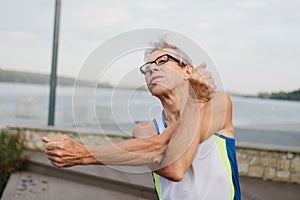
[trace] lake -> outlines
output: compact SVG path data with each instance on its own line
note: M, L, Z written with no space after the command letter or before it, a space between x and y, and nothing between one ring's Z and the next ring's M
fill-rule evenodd
M90 88L76 88L75 92L72 87L58 86L57 91L56 106L55 125L62 127L74 127L76 125L83 127L96 127L102 124L133 124L138 121L145 121L151 119L162 110L159 102L156 98L152 97L148 91L142 90L118 89L108 89L100 88L96 89ZM45 85L14 83L0 83L0 126L11 125L33 125L38 126L47 124L49 86ZM295 126L300 125L300 102L290 101L261 99L232 96L233 108L233 120L235 127L274 127Z

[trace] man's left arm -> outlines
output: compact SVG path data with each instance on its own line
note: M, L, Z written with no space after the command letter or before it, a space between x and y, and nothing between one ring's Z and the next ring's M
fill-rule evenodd
M167 147L165 155L161 164L161 169L154 171L158 174L170 180L174 181L178 181L182 180L186 171L191 165L197 152L199 144L204 141L212 135L217 132L223 135L227 134L228 137L233 137L229 134L233 133L233 128L231 120L232 116L232 109L231 102L229 96L224 93L216 93L208 106L212 107L210 113L200 113L199 109L196 104L192 104L188 105L183 114L181 122L178 130L172 137ZM204 117L199 116L202 114Z

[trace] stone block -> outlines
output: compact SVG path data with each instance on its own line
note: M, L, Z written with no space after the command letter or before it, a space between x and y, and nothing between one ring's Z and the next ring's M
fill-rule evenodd
M24 148L31 150L35 150L35 144L31 142L28 142L24 144Z
M294 173L300 174L300 157L298 156L292 160L291 167L291 172L296 172Z
M291 162L290 160L279 160L277 164L277 170L280 171L289 171Z
M248 157L247 153L243 152L239 152L237 155L238 158L241 159L247 159Z
M240 176L241 175L245 175L243 176L248 175L248 171L249 167L248 163L239 163L238 166Z
M283 159L283 160L287 159L287 153L283 152L279 153L279 159Z
M38 151L45 151L45 145L42 143L36 143L35 146L35 150Z
M249 164L255 166L256 165L260 165L260 157L258 156L253 156L250 161Z
M33 134L32 137L32 142L34 142L38 143L42 141L42 137L38 134Z
M276 169L274 168L266 168L265 171L263 178L265 180L275 180L276 178Z
M290 161L291 160L293 159L295 155L294 154L289 152L287 155L287 157Z
M252 158L243 159L237 158L238 163L245 164L249 164L250 163L250 159Z
M239 165L244 164L250 165L249 164L249 160L237 159Z
M249 169L249 173L248 173L250 177L262 178L262 176L263 178L264 168L260 166L250 166Z
M277 181L285 182L289 182L290 181L290 177L291 173L288 171L277 171Z
M260 162L263 167L275 167L273 168L277 167L277 159L269 157L262 157L260 158L261 162Z
M28 130L26 130L21 134L24 134L25 138L25 140L30 141L32 137L32 131Z
M289 180L293 183L295 183L300 184L300 174L298 173L291 173L291 180Z
M263 157L270 157L271 155L271 153L267 151L260 151L260 156Z
M277 152L272 152L271 155L272 158L278 159L279 155L279 153Z
M8 135L17 136L19 133L20 132L16 129L6 129L6 131Z

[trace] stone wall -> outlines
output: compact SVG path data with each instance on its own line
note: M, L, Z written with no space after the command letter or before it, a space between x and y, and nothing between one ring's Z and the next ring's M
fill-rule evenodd
M265 145L261 145L242 143L244 144L237 144L237 157L239 168L239 172L240 176L244 176L257 178L261 178L265 180L268 180L284 182L300 183L300 152L299 148L293 148L282 146Z
M239 168L239 172L240 176L259 178L266 180L295 183L300 184L300 148L294 148L283 146L262 145L250 143L237 143L237 157ZM40 138L45 136L60 135L65 134L77 141L86 145L96 145L114 143L120 142L130 137L128 136L124 136L113 133L106 133L105 135L100 133L81 133L79 137L78 130L73 130L50 128L7 127L7 133L9 134L18 135L22 141L25 148L27 149L39 151L44 151L44 145Z

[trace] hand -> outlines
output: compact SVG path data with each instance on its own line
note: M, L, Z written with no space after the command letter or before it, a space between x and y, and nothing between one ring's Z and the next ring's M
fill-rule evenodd
M42 139L45 144L45 150L48 158L54 166L61 168L64 167L69 167L80 164L83 164L83 159L87 152L87 149L82 145L76 142L66 135L61 135L63 136L59 136L43 137Z
M194 72L191 76L192 79L199 80L200 82L204 82L207 85L210 92L212 94L216 92L216 86L215 81L212 77L212 73L206 70L207 65L206 63L202 63L197 67L196 67Z

